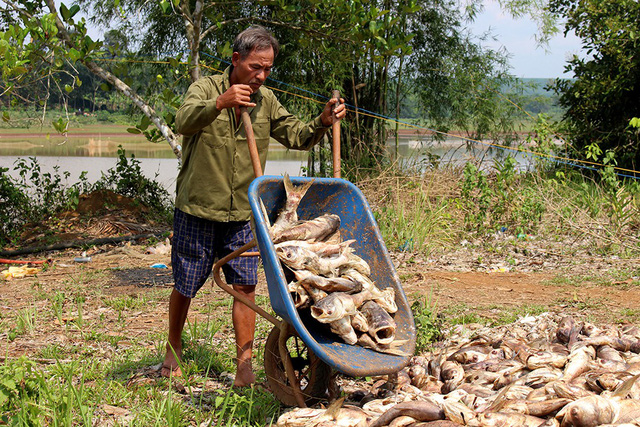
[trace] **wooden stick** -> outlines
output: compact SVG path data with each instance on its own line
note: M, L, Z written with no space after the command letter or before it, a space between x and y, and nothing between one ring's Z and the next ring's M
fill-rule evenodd
M263 175L262 166L261 168L260 160L251 122L249 114L246 107L240 107L241 117L245 131L251 159L255 177L259 177Z
M335 111L333 114L332 135L333 137L332 145L333 159L333 174L334 178L341 178L341 163L340 140L340 121L335 116ZM337 103L333 105L334 108L340 104L340 92L335 89L332 93L332 98L337 99Z

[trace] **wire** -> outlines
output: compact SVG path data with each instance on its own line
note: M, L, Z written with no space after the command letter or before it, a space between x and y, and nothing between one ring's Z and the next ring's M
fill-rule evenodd
M538 152L521 147L513 147L493 142L478 140L468 137L413 124L345 103L347 111L393 123L401 124L408 127L449 137L456 138L473 143L506 151L518 152L545 159L552 160L558 163L584 169L597 171L608 166L614 170L636 174L632 175L614 172L617 176L635 179L640 179L638 171L586 160L575 159L551 154ZM305 93L312 96L305 96L297 93L271 86L265 85L269 89L320 104L325 104L329 97L269 77L268 80L277 84L295 89L296 91ZM121 61L136 63L145 63L168 64L170 61L118 59L99 59L103 61ZM493 91L532 118L534 118L520 106L499 92ZM230 65L230 62L201 51L201 56L205 56ZM211 66L201 63L200 66L219 73L224 71ZM179 64L190 65L186 61ZM564 142L562 138L553 134Z

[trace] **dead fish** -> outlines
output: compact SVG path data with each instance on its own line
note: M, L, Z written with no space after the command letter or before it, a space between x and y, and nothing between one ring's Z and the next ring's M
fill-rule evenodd
M353 249L349 246L355 242L355 240L349 240L336 244L332 244L324 242L311 242L303 240L289 240L275 244L275 248L286 245L289 246L297 246L302 247L315 253L320 256L325 257L333 255L352 253Z
M418 421L427 421L442 420L445 418L443 409L433 403L424 401L412 401L399 403L386 411L371 423L368 427L380 427L388 425L391 421L400 416L409 416Z
M314 303L328 296L328 293L322 290L310 285L304 281L295 282L295 284L305 290L307 294L311 297L311 303Z
M530 415L511 413L489 412L491 413L484 413L478 414L478 424L473 424L483 427L536 427L545 421L544 419Z
M362 284L359 282L348 278L340 277L335 277L329 278L317 275L307 270L293 270L294 275L302 286L309 285L315 288L328 292L341 292L350 293L362 291Z
M531 415L539 417L545 417L559 410L572 401L570 399L562 398L555 398L540 401L514 400L505 401L503 405L499 408L499 412L516 412L528 415Z
M292 296L293 301L296 308L305 308L310 306L310 297L308 293L305 288L300 285L296 282L290 282L287 287L289 292Z
M364 275L369 276L371 273L371 269L369 265L366 261L360 257L352 253L348 253L347 255L349 262L340 268L344 271L350 269L354 269Z
M526 360L532 355L534 351L522 340L518 339L510 339L508 340L504 340L504 344L514 352L514 357L523 363L526 364Z
M585 373L585 379L590 389L598 393L601 393L606 390L613 391L627 379L633 375L625 372L605 372L596 370Z
M364 302L370 298L370 293L366 290L356 294L348 294L340 292L335 292L328 295L311 306L311 315L317 320L322 323L329 323L340 319L346 316L354 315L356 311ZM370 321L368 326L371 326Z
M562 318L557 327L556 332L556 337L558 341L565 344L569 342L570 335L573 328L575 324L575 320L571 316L567 316Z
M362 306L360 310L367 320L368 326L369 324L368 332L376 342L383 345L392 343L395 338L396 323L391 316L374 301L367 301Z
M446 361L442 363L441 372L441 377L444 383L442 390L443 393L449 393L460 385L464 378L464 369L457 362L453 361Z
M604 345L597 348L596 355L599 359L621 362L625 362L624 358L621 356L619 351L608 345Z
M556 381L551 384L556 395L561 398L567 398L573 400L575 400L593 395L593 393L579 387L577 387L562 381Z
M277 235L272 235L273 242L276 243L293 240L306 240L323 241L329 236L335 233L340 226L341 222L340 217L334 214L325 214L311 220L300 222L281 232Z
M615 418L618 409L617 404L613 399L595 395L579 399L568 404L558 412L555 418L559 420L562 427L590 427L602 424L612 423Z
M357 343L358 339L357 335L351 323L351 316L345 316L329 323L330 330L341 338L344 342L348 344L353 345Z
M365 275L353 268L349 268L341 273L341 276L358 282L362 285L363 289L367 289L371 292L373 300L389 313L393 313L397 312L398 308L395 302L395 288L389 287L381 290Z
M526 365L530 370L534 370L543 367L547 366L551 366L557 368L563 368L568 360L568 355L553 352L545 351L541 351L533 354L528 357L526 361Z
M589 363L595 356L595 351L593 347L582 344L573 348L564 369L563 380L569 382L574 378L589 370Z
M554 368L540 368L535 370L534 370L519 378L515 382L516 384L529 386L533 388L539 388L552 381L560 379L563 376L562 371Z
M608 335L600 335L598 336L590 337L584 340L584 344L595 347L607 345L619 351L624 352L631 351L635 353L640 353L640 341L636 339L615 337Z
M294 186L286 173L283 180L286 196L285 204L279 212L275 221L270 230L272 237L280 236L284 230L286 230L298 222L297 209L302 199L312 184L313 180L299 186Z
M284 244L276 248L276 253L281 261L293 270L308 270L317 275L333 276L337 275L339 268L348 262L347 256L343 254L327 257L321 257L314 252L299 246L293 246Z
M464 347L450 355L448 359L454 360L459 363L466 364L470 364L480 362L487 358L492 349L492 347L477 345L472 346Z
M351 323L354 329L360 332L366 333L369 329L369 326L366 318L360 311L356 311L356 313L352 316L351 321Z
M445 414L446 419L450 420L457 423L461 425L467 425L476 418L476 412L471 409L461 402L450 399L444 399L441 404Z

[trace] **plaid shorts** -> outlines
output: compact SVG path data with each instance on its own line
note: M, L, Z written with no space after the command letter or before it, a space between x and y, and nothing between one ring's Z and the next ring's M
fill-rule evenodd
M174 231L171 255L173 274L175 283L174 288L185 297L193 298L206 281L211 272L215 260L225 256L249 242L253 237L249 222L216 222L200 218L175 209L174 218ZM257 282L257 273L259 257L237 257L221 267L228 284L256 286Z

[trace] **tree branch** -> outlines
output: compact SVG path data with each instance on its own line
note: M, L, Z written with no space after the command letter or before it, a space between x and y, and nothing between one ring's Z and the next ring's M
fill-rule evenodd
M84 58L79 59L91 72L109 83L128 98L151 120L168 142L177 158L181 160L181 152L178 143L177 137L162 118L138 95L126 84L111 73L103 69L90 59ZM53 0L45 0L50 12L54 15L56 26L58 30L60 38L69 48L74 48L81 50L71 38L64 23L60 19Z

